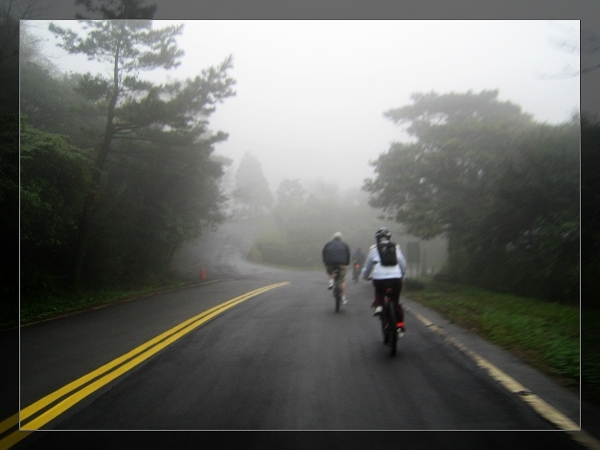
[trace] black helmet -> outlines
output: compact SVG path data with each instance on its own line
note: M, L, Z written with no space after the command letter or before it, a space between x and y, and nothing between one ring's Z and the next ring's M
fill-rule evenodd
M381 227L375 234L376 239L378 242L383 239L388 240L391 238L391 233L389 229L385 227Z

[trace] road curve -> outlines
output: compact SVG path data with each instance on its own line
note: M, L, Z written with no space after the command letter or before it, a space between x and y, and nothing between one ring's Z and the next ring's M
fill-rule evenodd
M263 448L268 445L346 449L395 444L400 440L407 447L472 449L493 445L554 449L597 448L597 441L589 435L556 431L558 427L493 378L473 355L480 356L544 399L569 421L580 423L578 399L521 362L443 319L439 315L405 298L408 331L395 358L391 358L381 342L379 326L368 310L373 288L368 283L348 284L349 303L337 315L322 272L287 271L248 264L243 257L245 243L229 238L238 256L228 261L212 256L207 279L197 286L119 304L26 327L21 330L21 408L26 407L194 317L261 288L284 281L290 283L252 296L194 328L63 412L42 428L71 432L10 433L26 437L12 448L86 447L99 448L154 444L193 448L203 444L222 449L239 442L239 430L257 430L242 434L245 448ZM203 261L190 261L190 248L185 266L192 275ZM0 430L0 448L7 448L6 430ZM71 430L122 430L117 432L76 432ZM503 430L540 430L513 434Z

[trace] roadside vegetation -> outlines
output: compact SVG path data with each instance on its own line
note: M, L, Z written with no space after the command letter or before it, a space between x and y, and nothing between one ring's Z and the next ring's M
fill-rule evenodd
M319 269L323 268L322 249L325 243L333 238L333 234L338 231L342 232L344 241L348 244L352 253L360 246L365 255L369 248L375 241L374 235L378 228L386 225L392 232L394 241L406 250L408 243L419 243L421 248L427 255L427 267L431 270L440 269L446 259L446 240L442 237L425 242L405 233L399 224L382 216L381 211L370 206L368 194L358 188L341 190L333 183L329 183L321 179L305 182L298 179L283 179L278 188L272 206L268 211L263 211L253 220L261 220L263 225L263 233L257 240L249 252L249 259L255 262L292 268ZM263 176L260 172L253 175L254 180Z
M580 385L580 307L489 291L461 284L427 278L412 280L413 288L404 290L408 298L436 311L455 324L480 336L490 342L507 350L528 364L549 375L560 384L578 394ZM600 345L600 333L595 325L600 319L600 311L591 311L581 315L581 349L582 353L581 376L584 399L600 404L600 361L598 349Z
M139 298L188 286L198 282L194 280L164 277L156 280L147 280L142 284L136 286L92 289L81 289L68 292L56 291L36 300L21 303L20 316L20 324L23 325L89 309ZM0 316L0 330L17 326L17 322L4 316Z
M86 22L84 28L70 29L51 24L49 29L59 40L61 47L70 54L83 54L111 68L105 75L86 73L60 73L42 52L41 40L30 33L28 20L21 23L20 114L2 128L3 157L0 172L10 176L1 186L0 199L18 197L17 204L2 202L3 209L19 209L19 222L10 235L19 241L20 301L22 319L28 320L51 311L61 311L105 300L131 291L131 286L156 286L156 280L166 276L172 255L183 242L194 238L223 221L221 180L229 160L214 155L215 146L227 138L226 133L209 129L209 118L219 104L234 95L231 56L224 55L223 63L202 70L194 78L157 84L147 81L144 74L159 69L168 70L178 66L183 55L176 43L184 25L162 27L155 22L134 20L104 21ZM18 310L6 302L0 311L3 323L18 323ZM20 125L20 133L9 133L9 126ZM11 164L15 159L21 163L13 171Z
M396 142L373 163L375 176L364 183L364 189L371 194L371 205L383 209L409 233L425 240L442 235L448 238L447 274L462 283L490 290L563 303L579 304L580 152L580 117L575 115L563 124L539 123L512 101L499 101L497 90L479 92L439 94L434 92L412 94L411 104L385 112L384 116L403 128L415 141L410 143Z

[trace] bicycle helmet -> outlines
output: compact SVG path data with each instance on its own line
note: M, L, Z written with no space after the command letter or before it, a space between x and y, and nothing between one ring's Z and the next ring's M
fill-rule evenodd
M389 240L391 237L391 233L389 229L385 227L381 227L375 234L375 236L378 243L381 240Z

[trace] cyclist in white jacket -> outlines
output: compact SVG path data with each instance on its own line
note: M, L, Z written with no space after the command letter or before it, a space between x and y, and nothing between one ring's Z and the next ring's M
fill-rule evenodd
M375 299L371 306L375 308L373 316L379 316L383 309L385 292L388 287L392 289L392 299L396 307L396 315L398 320L397 327L403 334L405 330L404 323L404 314L403 309L399 301L402 288L402 282L403 276L406 270L406 260L401 250L399 245L396 245L396 256L397 264L391 266L382 264L379 250L377 244L383 244L390 243L391 233L389 229L382 227L375 234L376 244L370 247L366 262L362 274L362 278L366 280L372 279L375 290Z

